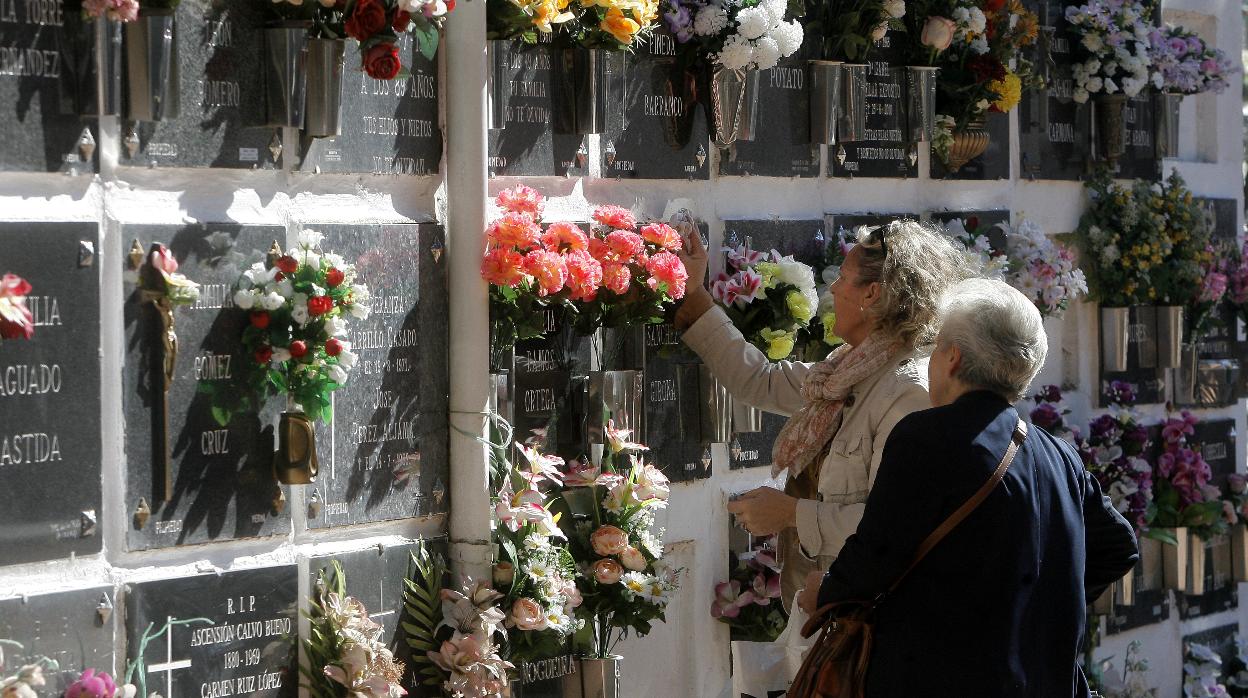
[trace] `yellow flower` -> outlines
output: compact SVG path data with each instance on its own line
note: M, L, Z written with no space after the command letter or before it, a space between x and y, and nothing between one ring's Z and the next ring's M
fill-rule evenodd
M821 317L821 321L824 329L823 342L830 346L834 346L844 342L833 330L836 318L835 312L826 312Z
M998 95L998 99L992 103L1002 113L1009 112L1020 102L1022 88L1020 79L1014 72L1008 72L1003 80L989 82L989 89Z
M763 287L768 289L777 286L780 269L779 265L773 262L761 262L756 265L755 270L762 276L762 280Z
M623 45L630 45L641 28L638 22L624 15L619 9L612 7L607 13L600 27Z
M533 25L542 33L551 33L553 24L559 24L574 19L575 15L569 12L562 11L566 6L566 2L557 2L557 0L538 0L529 7Z
M788 293L785 299L788 310L799 323L804 324L808 323L815 313L809 300L804 294L797 290L793 290Z
M768 358L774 361L782 360L793 353L795 342L795 335L781 330L763 329L759 334L760 338L767 344L766 354Z

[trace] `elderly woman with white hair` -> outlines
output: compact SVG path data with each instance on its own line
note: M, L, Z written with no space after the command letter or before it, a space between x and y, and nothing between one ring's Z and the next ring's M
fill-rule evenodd
M902 417L928 406L925 351L933 338L940 294L966 275L965 256L941 231L910 221L898 221L863 233L848 254L832 287L836 317L833 331L846 342L820 363L772 362L740 334L701 284L693 284L676 316L677 327L684 330L683 341L697 353L735 399L770 412L790 417L775 445L773 475L788 471L784 491L762 486L728 504L739 524L755 535L781 534L779 546L783 602L788 609L808 570L825 569L857 526L889 432ZM683 258L691 279L704 280L708 260L699 236L689 228Z
M845 610L845 603L866 600L874 605L874 641L865 675L865 698L920 696L927 698L1090 696L1077 659L1084 632L1086 604L1133 567L1138 557L1132 526L1119 515L1069 444L1037 428L1025 428L1012 404L1022 398L1046 359L1047 341L1039 313L1026 297L1003 282L975 279L954 286L941 306L939 335L927 369L933 407L901 419L888 438L875 483L858 526L826 573L811 572L799 604L819 617Z

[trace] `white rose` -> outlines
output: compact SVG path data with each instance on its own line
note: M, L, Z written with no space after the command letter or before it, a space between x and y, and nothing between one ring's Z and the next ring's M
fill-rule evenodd
M351 291L353 298L356 303L366 303L371 297L368 287L364 284L353 284L351 287Z
M886 20L875 27L872 32L871 37L873 41L878 41L884 38L890 28Z
M350 370L354 368L358 360L358 355L355 353L349 350L349 343L344 343L344 347L338 357L339 365L343 366L346 370Z
M234 294L234 304L239 308L245 310L250 310L259 298L259 293L251 290L241 289Z
M331 318L325 322L324 327L327 334L332 337L345 336L348 332L348 330L345 322L335 317L336 318Z
M279 347L273 347L271 360L274 362L284 362L289 360L292 358L290 353L287 349Z
M292 301L292 319L301 326L306 325L309 319L309 315L307 307L307 302L308 298L306 294L298 293L293 296Z
M371 313L371 309L367 304L356 303L350 307L350 314L357 319L364 320L368 318Z
M328 373L331 380L339 385L345 385L348 379L348 375L346 371L342 369L339 365L330 365Z
M300 246L306 248L313 248L319 246L324 237L322 233L308 229L304 229L298 234L297 241Z
M1118 91L1119 87L1112 79L1106 78L1103 83L1104 91L1108 94L1112 94Z
M1073 100L1077 103L1086 103L1090 96L1088 90L1081 87L1075 89L1072 96Z
M1103 85L1103 80L1099 77L1093 77L1086 80L1085 87L1088 92L1097 92L1101 90Z
M281 282L268 284L265 289L266 293L275 293L285 298L290 298L293 294L293 283L288 279L283 279Z
M310 249L305 249L298 254L295 258L314 269L320 268L320 254Z
M287 299L275 292L270 292L263 295L259 300L261 307L266 310L271 311L276 310L284 305Z
M346 269L344 269L346 263L344 259L341 255L334 253L325 253L323 256L330 266L340 269L345 273Z

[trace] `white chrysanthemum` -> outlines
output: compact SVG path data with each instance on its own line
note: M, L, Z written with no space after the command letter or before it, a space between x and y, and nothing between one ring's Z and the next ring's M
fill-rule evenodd
M776 40L769 36L764 36L754 42L754 60L759 70L768 70L777 66L782 54Z
M777 24L783 22L787 9L788 4L787 0L762 0L759 6L768 14L771 26L773 27Z
M741 70L751 68L754 62L754 48L751 42L747 41L740 34L734 34L728 38L717 58L718 63L725 68L731 70Z
M235 293L233 298L235 306L243 310L251 310L260 299L260 292L255 290L241 289Z
M989 50L989 46L986 38L981 35L972 41L970 45L972 51L979 55L987 54Z
M356 364L358 360L358 355L348 349L344 348L337 358L338 358L339 365L343 366L346 370L351 370ZM350 344L343 343L348 346Z
M969 26L970 30L978 34L983 34L986 30L986 17L980 8L976 7L971 7Z
M1089 51L1093 53L1098 53L1104 48L1104 44L1100 35L1094 32L1089 32L1083 36L1082 41L1083 46Z
M319 246L324 237L323 234L314 230L306 229L298 233L297 242L301 247L312 248Z
M782 58L791 56L799 50L804 40L804 32L800 23L797 20L779 23L771 32L771 36L775 39Z
M738 24L737 31L744 39L755 40L766 34L771 28L773 23L766 10L761 7L742 8L735 16Z
M717 3L701 8L697 13L694 20L694 32L700 36L711 36L716 35L726 29L729 23L729 18L726 10Z

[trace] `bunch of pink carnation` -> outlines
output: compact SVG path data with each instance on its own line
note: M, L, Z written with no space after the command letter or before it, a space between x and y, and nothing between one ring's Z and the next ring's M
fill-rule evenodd
M125 22L131 22L137 20L139 9L139 0L84 0L83 8L87 15L93 18L98 18L105 15L109 20Z

